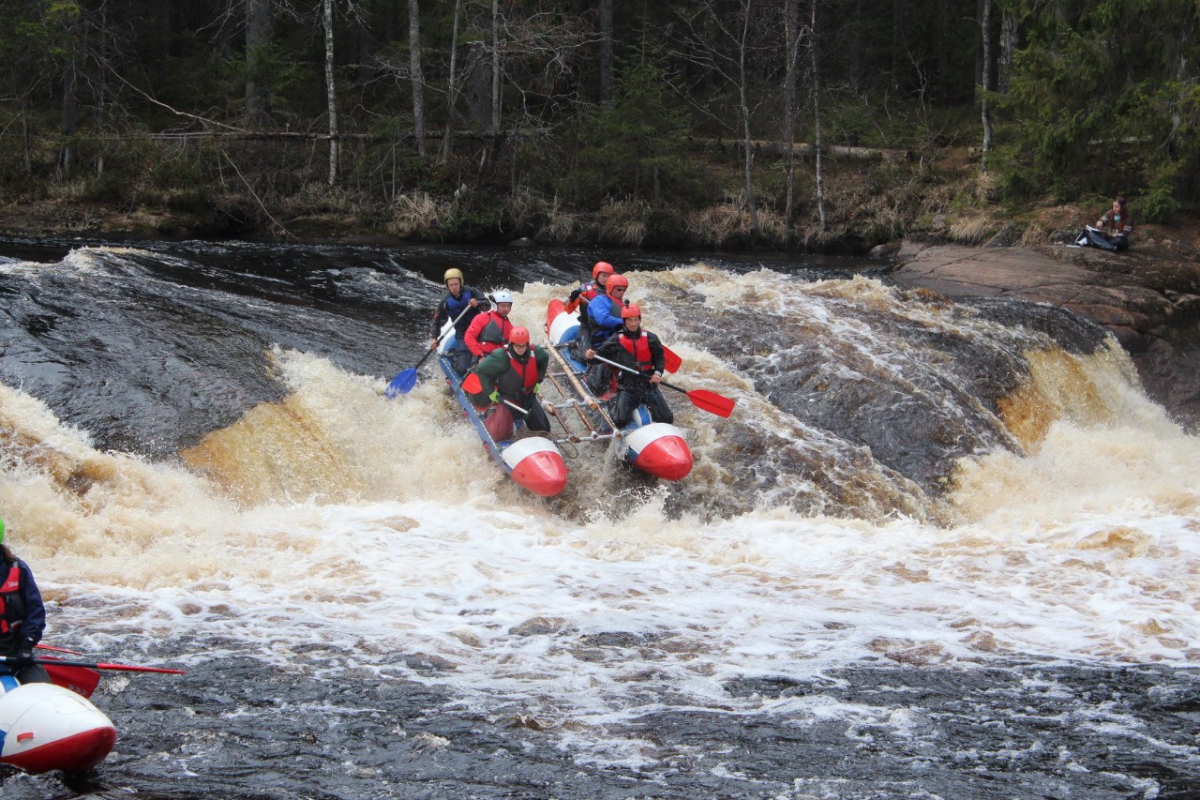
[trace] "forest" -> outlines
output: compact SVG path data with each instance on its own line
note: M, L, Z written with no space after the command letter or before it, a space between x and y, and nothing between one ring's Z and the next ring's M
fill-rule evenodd
M161 235L292 237L372 232L410 241L506 241L523 236L542 241L644 246L859 248L932 229L966 242L1042 206L1071 203L1102 208L1119 192L1129 196L1143 221L1166 221L1199 206L1200 2L1194 0L423 0L4 0L7 23L0 36L0 205L9 213L31 203L116 210Z

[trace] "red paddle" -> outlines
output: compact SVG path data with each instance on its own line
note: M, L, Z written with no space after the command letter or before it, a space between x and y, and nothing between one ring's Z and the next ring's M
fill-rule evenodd
M666 387L685 394L696 407L718 416L727 418L731 415L736 401L711 391L699 389L690 391L673 385L661 380L658 385ZM619 369L637 375L641 375L638 371L609 360L595 354L595 359Z

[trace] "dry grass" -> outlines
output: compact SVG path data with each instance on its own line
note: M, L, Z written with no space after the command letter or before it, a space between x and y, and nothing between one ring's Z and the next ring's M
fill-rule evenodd
M599 212L596 223L600 239L606 243L623 246L636 247L641 245L647 235L648 229L646 221L650 212L650 207L646 202L638 200L624 200L606 203Z
M995 233L997 226L992 220L986 217L976 216L977 217L962 218L952 221L947 232L947 238L952 242L960 244L973 246L981 243Z
M402 238L436 238L441 232L451 209L451 203L437 201L426 192L416 192L398 196L392 205L392 216L387 225L388 232Z
M769 207L757 208L758 234L755 233L753 222L743 192L727 192L723 203L692 212L686 218L687 232L705 246L721 247L739 240L763 240L780 245L788 243L793 237L790 225L784 216Z

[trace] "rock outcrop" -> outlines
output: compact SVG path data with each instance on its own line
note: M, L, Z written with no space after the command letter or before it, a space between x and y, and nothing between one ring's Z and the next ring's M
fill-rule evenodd
M907 241L897 255L897 266L889 275L899 286L920 287L951 297L1000 297L1054 305L1074 311L1108 328L1132 357L1148 395L1164 406L1174 419L1194 433L1200 429L1200 266L1195 253L1166 243L1135 247L1120 255L1096 249L1051 245L975 248L953 245L924 245Z

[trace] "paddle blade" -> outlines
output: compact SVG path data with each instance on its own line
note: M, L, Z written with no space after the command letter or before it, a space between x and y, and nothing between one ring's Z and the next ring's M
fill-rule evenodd
M686 392L687 396L697 408L721 417L728 418L734 409L735 401L713 392L701 389Z
M669 373L674 373L679 369L682 364L682 358L664 345L663 348L665 360L665 370Z
M96 689L100 679L100 673L92 669L82 667L61 665L47 662L43 665L53 684L72 690L84 697L90 697Z
M389 384L384 393L386 398L392 399L401 394L406 394L414 388L417 380L417 370L414 368L409 368L397 374Z
M483 387L476 373L469 373L462 382L462 387L464 391L473 394L477 394L481 392Z

